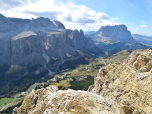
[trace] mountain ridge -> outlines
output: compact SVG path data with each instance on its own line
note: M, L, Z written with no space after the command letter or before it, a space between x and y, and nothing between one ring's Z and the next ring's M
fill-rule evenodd
M149 36L137 34L132 34L132 37L139 42L144 44L151 45L152 45L152 36Z
M4 26L1 27L4 27L3 30L1 28L0 31L1 40L4 42L11 39L11 44L9 44L9 42L3 47L10 48L12 45L11 54L16 53L18 57L20 53L18 52L13 52L19 48L20 43L22 43L22 45L21 47L25 45L26 46L24 50L25 51L24 56L27 51L28 54L33 53L30 51L35 51L39 53L48 53L45 51L48 51L52 46L52 45L56 46L56 50L58 48L67 47L65 51L71 49L69 48L73 48L69 53L65 52L66 53L69 55L73 54L76 55L76 50L86 51L91 49L92 51L95 46L91 39L85 37L83 32L81 29L79 33L77 30L71 31L73 30L67 30L63 24L61 22L57 21L51 21L47 18L40 17L36 19L28 20L30 19L7 18L1 14L0 18L0 24ZM55 53L54 58L64 58L68 56L61 54L56 54ZM67 45L62 46L63 42L62 42L63 40L66 44ZM35 49L31 49L35 47L37 47L39 50L39 51ZM42 48L41 51L40 51L39 46ZM10 56L10 52L6 53ZM18 65L13 62L14 64L12 65ZM62 41L61 40L59 37L63 38L62 39ZM33 42L32 44L30 41L30 40ZM38 45L35 43L36 41L38 44ZM79 43L79 45L77 45L75 44ZM9 27L7 24L10 24ZM20 49L21 53L23 52ZM15 47L15 45L17 46L19 47ZM8 23L6 24L5 24L3 23ZM24 42L24 43L22 42L23 40ZM26 22L26 26L25 24Z
M101 26L101 27L98 31L91 35L85 35L88 37L92 38L96 44L97 47L104 50L104 51L107 52L108 57L109 56L120 51L128 49L131 50L142 49L146 49L150 47L148 46L143 44L137 41L132 37L131 32L127 29L126 25L116 25L114 26Z
M19 91L17 90L13 90L11 84L17 87L20 84L27 78L33 83L39 80L43 77L48 76L46 77L52 78L55 73L61 72L60 66L68 60L72 65L72 61L81 60L81 61L76 63L79 64L87 63L84 58L86 58L78 52L81 52L85 54L90 57L96 57L97 55L104 54L104 52L96 47L93 41L89 38L85 37L83 31L73 30L66 29L64 25L60 22L56 21L51 21L47 18L40 17L40 18L29 20L30 19L7 18L1 14L0 19L0 68L0 72L2 72L0 82L2 81L0 88L0 94L7 94L9 88L12 91ZM15 92L8 92L9 96Z
M115 42L119 41L128 43L132 43L136 41L132 38L130 31L128 31L126 26L124 25L116 25L114 26L102 26L97 32L93 34L88 36L89 37L90 37L96 40L96 41L111 42ZM105 41L108 40L110 41Z

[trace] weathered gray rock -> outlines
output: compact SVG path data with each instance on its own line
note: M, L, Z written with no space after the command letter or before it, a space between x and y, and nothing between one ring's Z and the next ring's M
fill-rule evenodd
M30 27L33 28L44 27L48 27L54 29L65 29L64 25L58 21L50 21L50 19L41 17L40 17L36 19L32 19L30 23Z
M4 17L6 16L0 15L0 41L1 39L0 46L0 64L4 64L8 63L11 65L19 65L27 67L25 66L31 65L29 66L39 65L47 69L53 67L53 69L57 70L59 66L65 62L65 61L70 59L73 60L78 59L80 55L79 55L78 51L80 51L92 56L94 56L97 51L96 51L94 42L89 38L85 37L82 30L80 30L80 32L77 30L71 31L73 30L66 30L64 26L61 22L57 21L51 21L47 18L40 17L40 18L30 20L28 19L8 18Z
M31 32L25 32L21 33L11 39L11 44L12 50L11 61L13 65L23 65L38 64L44 65L45 64L45 60L43 56L42 55L42 43L41 41L35 33Z
M11 58L11 44L10 39L0 39L0 65L6 64L10 64L11 60L10 62Z
M30 114L62 114L66 113L71 114L75 113L82 114L116 114L115 111L111 110L111 108L109 105L109 103L104 100L103 97L100 96L89 92L83 91L66 90L58 90L58 88L54 86L50 86L45 88L36 90L32 90L31 94L27 96L26 97L23 102L21 106L18 108L14 108L13 113L14 114L21 114L25 113Z

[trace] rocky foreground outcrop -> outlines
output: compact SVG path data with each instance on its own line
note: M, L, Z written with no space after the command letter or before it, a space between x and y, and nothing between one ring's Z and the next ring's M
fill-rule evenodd
M98 95L85 91L80 91L68 90L62 91L64 90L58 90L57 87L53 86L49 86L44 89L40 89L36 91L34 90L32 91L30 95L27 96L24 100L22 104L19 108L16 108L13 110L13 114L91 114L89 113L96 114L113 114L113 113L109 111L111 110L109 106L108 102L106 102L104 98Z
M70 114L99 114L152 114L152 48L150 48L146 50L139 50L133 51L126 61L121 64L110 64L101 68L97 74L94 78L94 85L92 85L88 88L88 92L84 91L65 90L65 91L61 90L57 90L57 88L53 86L50 86L44 89L40 89L36 91L33 89L32 93L25 98L23 103L20 108L15 108L13 114Z
M147 50L140 50L134 51L124 63L119 65L120 64L109 64L108 66L102 67L94 78L95 81L94 86L90 86L89 91L97 94L105 98L105 99L113 108L112 107L113 111L117 114L151 114L152 112L152 61L152 48L151 48ZM118 112L116 113L115 110L119 111L119 113Z

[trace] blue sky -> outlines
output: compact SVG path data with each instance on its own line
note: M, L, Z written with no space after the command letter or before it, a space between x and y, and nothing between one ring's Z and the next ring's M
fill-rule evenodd
M27 18L31 19L32 18L36 18L42 16L48 18L52 20L56 20L60 21L64 24L66 28L71 29L82 29L86 31L90 30L94 30L97 31L101 26L105 26L110 25L110 26L122 24L125 24L131 32L132 33L136 33L144 35L152 36L152 0L10 0L1 0L0 3L1 4L0 11L4 16L10 17Z

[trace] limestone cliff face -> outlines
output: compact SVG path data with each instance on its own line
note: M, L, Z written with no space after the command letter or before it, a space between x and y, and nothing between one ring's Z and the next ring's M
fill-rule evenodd
M104 98L100 96L89 92L83 91L65 90L66 91L61 90L58 90L57 87L53 86L49 86L48 88L42 89L36 90L38 91L33 90L30 95L27 96L24 100L22 104L19 108L16 108L13 110L13 114L108 114L113 114L109 105L108 102L106 102Z
M151 114L152 112L152 92L151 94L152 88L152 48L145 50L138 50L134 51L124 63L119 65L117 64L109 64L108 66L102 67L94 78L95 84L94 82L94 86L89 87L89 91L97 94L105 98L107 102L112 106L113 111L118 110L117 114Z
M0 65L6 64L10 64L11 60L10 62L11 56L11 49L10 51L11 47L10 43L11 45L11 43L9 39L0 39Z
M124 25L116 25L114 26L105 26L105 27L103 26L95 33L92 35L90 35L90 37L98 41L109 42L118 42L118 41L127 43L131 43L135 42L135 39L132 38L130 31L128 31L126 26Z
M26 31L32 31L36 32L41 31L52 31L58 29L65 29L64 25L61 22L57 21L51 21L47 18L40 17L40 18L29 20L31 19L27 19L13 18L8 18L4 16L1 13L0 16L0 37L3 38L10 38L18 34L19 33Z
M44 68L48 69L53 69L56 71L60 65L64 63L67 60L72 58L77 60L80 55L79 55L78 51L80 51L89 55L93 56L93 55L98 52L96 51L94 42L89 38L85 37L82 30L80 32L77 30L71 31L73 30L67 30L63 24L61 22L57 21L51 21L47 18L40 17L40 18L30 20L28 19L8 18L0 14L0 46L0 64L19 65L26 67L29 65L31 66L38 65L42 66Z
M27 66L25 65L39 64L43 65L45 64L45 60L42 55L42 45L41 41L37 35L35 33L31 32L23 32L19 34L11 39L11 48L12 46L11 53L11 61L13 65L22 65Z
M64 32L60 31L56 32L34 32L28 31L20 33L12 38L11 39L11 61L13 65L21 65L25 66L29 64L38 64L45 65L45 64L50 62L51 59L56 58L62 60L60 61L65 60L71 57L75 57L79 55L77 52L78 50L85 53L90 54L94 51L95 44L94 43L91 39L87 38L76 30L75 31L69 30L65 30Z
M43 27L58 28L56 29L60 28L61 29L65 29L64 25L58 21L50 21L50 19L46 18L40 17L36 19L32 19L30 23L30 27L32 28Z

